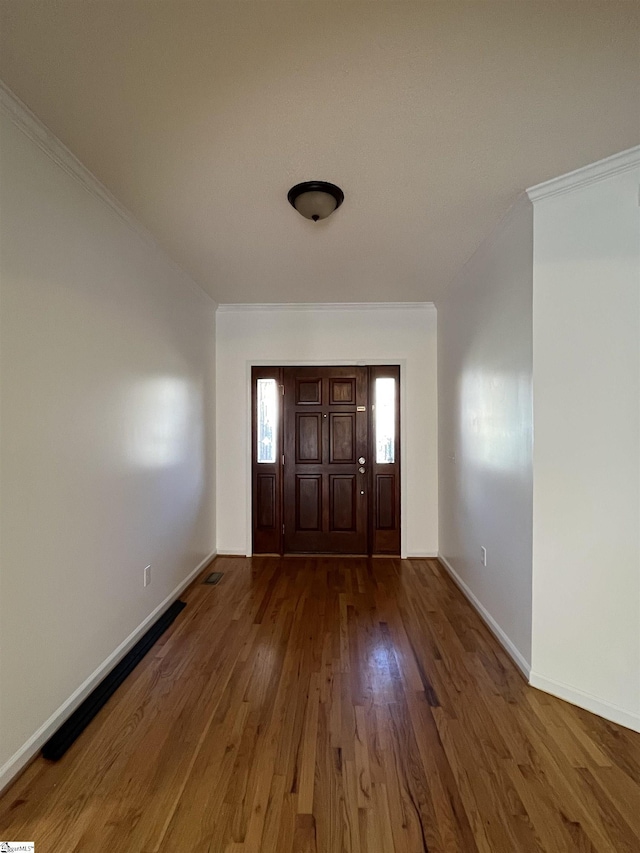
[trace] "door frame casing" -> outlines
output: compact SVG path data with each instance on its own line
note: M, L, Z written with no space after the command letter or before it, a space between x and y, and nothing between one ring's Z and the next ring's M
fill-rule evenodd
M246 557L253 556L253 465L252 422L253 418L252 399L252 367L306 367L375 366L398 365L400 369L400 491L400 557L404 560L407 556L407 514L405 510L407 493L407 415L407 384L406 380L407 358L388 358L348 359L285 360L279 359L257 360L253 359L246 362L246 377L245 386L247 397L247 416L245 426L245 456L247 472L245 481L247 514L246 519Z

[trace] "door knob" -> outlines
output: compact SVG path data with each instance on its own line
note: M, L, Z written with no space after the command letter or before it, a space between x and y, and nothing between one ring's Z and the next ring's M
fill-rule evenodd
M359 471L361 474L365 473L365 468L361 466L360 468L359 466Z

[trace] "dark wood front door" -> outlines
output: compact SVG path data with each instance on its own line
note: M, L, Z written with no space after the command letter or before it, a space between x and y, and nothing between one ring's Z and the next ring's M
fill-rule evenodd
M400 554L400 520L399 367L395 366L293 367L255 367L252 371L253 429L253 553Z
M367 467L368 428L367 405L367 367L341 367L337 368L285 368L284 373L285 410L284 419L284 552L316 552L350 554L367 554Z

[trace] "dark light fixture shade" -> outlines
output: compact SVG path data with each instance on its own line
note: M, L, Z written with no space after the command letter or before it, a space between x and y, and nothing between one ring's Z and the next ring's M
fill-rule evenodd
M315 221L326 218L344 202L344 193L337 185L322 181L308 181L296 185L289 190L288 199L292 206L305 218Z

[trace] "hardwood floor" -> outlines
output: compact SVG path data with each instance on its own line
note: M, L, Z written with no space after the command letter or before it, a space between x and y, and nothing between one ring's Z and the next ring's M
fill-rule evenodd
M154 851L259 853L371 853L563 851L640 851L640 736L530 688L436 560L304 558L218 558L214 568L225 573L218 586L193 585L185 596L189 606L60 762L52 765L38 758L0 800L0 838L35 840L37 853L150 853Z

